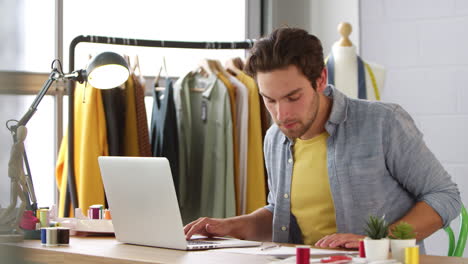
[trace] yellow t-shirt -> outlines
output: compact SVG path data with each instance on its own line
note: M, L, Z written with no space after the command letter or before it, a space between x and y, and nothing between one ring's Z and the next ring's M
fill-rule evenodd
M326 142L329 134L325 132L309 140L296 139L294 146L294 163L291 190L291 211L294 215L302 232L302 237L305 244L313 245L325 235L336 233L335 209L330 189L327 166L327 147Z

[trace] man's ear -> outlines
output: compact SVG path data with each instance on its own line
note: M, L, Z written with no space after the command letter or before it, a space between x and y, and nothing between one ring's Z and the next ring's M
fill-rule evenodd
M328 74L327 69L328 68L324 67L321 73L321 75L316 81L317 88L317 92L323 93L327 85L328 79Z

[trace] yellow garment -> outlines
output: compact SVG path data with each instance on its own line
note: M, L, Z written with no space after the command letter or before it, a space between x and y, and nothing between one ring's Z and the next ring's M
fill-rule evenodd
M86 215L88 207L94 204L104 204L104 191L97 159L100 156L108 155L108 149L106 125L105 115L101 95L101 91L92 87L78 84L75 89L74 106L74 126L75 138L74 136L75 179L77 191L78 205ZM68 130L62 140L56 167L56 174L57 184L60 191L59 210L59 216L63 218L65 207L65 201L67 186L68 160Z
M138 140L137 121L136 106L135 85L134 81L132 77L129 77L125 84L125 91L126 93L125 98L126 104L125 123L123 151L124 156L140 156Z
M313 245L320 239L326 235L336 233L336 229L335 210L330 188L327 166L327 147L326 142L329 134L325 132L309 140L304 140L296 139L294 146L294 163L291 190L291 211L296 218L302 233L304 244Z
M259 93L258 88L254 80L249 76L243 72L240 72L236 77L249 89L249 111L248 134L248 151L247 172L246 213L250 213L263 206L266 204L266 190L262 141L261 123L259 99Z
M241 215L240 208L241 202L240 195L241 193L239 189L239 147L238 136L236 130L237 125L236 123L237 119L236 100L236 88L222 73L218 72L217 76L222 83L226 86L228 91L231 109L232 125L233 130L232 132L234 149L233 147L234 154L233 152L234 162L234 184L235 188L236 208L236 215Z

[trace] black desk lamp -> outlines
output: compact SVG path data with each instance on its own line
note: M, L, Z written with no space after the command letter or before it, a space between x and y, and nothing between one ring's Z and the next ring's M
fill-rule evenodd
M20 221L25 210L37 211L37 203L29 165L24 147L24 141L26 137L27 131L25 126L34 114L42 99L54 81L61 80L77 81L81 83L88 81L93 87L101 89L107 89L116 87L124 83L129 78L129 72L127 63L123 57L116 53L110 52L103 52L94 57L86 69L78 70L68 74L63 73L59 60L54 60L52 64L52 72L40 91L27 111L19 121L15 120L8 120L6 124L12 135L13 140L8 167L8 175L11 181L10 190L10 205L6 208L0 210L0 242L5 241L17 241L23 239L23 234L19 226ZM20 207L16 209L18 197L21 201Z

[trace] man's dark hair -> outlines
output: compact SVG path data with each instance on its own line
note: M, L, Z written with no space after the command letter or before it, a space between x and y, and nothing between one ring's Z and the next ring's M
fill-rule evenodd
M285 68L291 65L295 65L311 83L313 88L316 89L316 80L319 78L324 67L323 50L320 40L303 29L295 28L283 27L273 31L271 34L257 41L251 50L244 69L247 73L255 78L258 72L268 72Z

